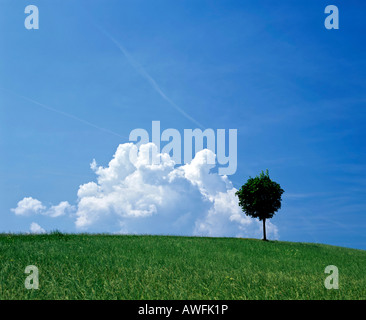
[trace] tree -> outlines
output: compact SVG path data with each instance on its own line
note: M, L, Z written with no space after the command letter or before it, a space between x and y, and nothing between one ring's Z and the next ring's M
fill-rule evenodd
M239 205L247 216L255 218L259 218L260 221L263 221L263 240L267 240L266 235L265 220L273 217L273 216L281 207L281 197L284 191L279 184L271 180L269 176L268 169L265 174L262 170L260 175L253 178L250 177L248 180L236 193L239 199Z

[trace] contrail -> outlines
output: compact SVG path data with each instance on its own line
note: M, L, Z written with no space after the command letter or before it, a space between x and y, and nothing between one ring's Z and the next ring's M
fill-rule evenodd
M135 61L125 48L105 30L99 26L96 27L109 38L118 48L123 54L132 67L146 79L157 93L166 101L179 112L185 117L194 123L202 129L204 128L204 126L187 113L181 108L172 101L161 89L153 77L151 77L149 73L139 64Z
M126 139L126 137L112 131L96 125L90 122L75 116L69 113L64 112L41 103L35 100L25 96L12 92L9 90L4 88L0 88L0 89L19 97L23 99L39 106L50 111L57 113L64 116L80 122L84 124L97 129L113 135L121 138Z

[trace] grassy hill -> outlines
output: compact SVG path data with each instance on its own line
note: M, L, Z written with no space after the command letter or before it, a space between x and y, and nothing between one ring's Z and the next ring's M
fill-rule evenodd
M206 299L366 299L366 251L316 244L272 241L266 242L250 239L155 236L73 235L56 233L48 235L0 235L0 299ZM327 276L324 272L326 265L336 265L339 270L339 290L327 290L324 286L324 281ZM27 276L24 272L26 265L36 265L39 270L39 290L27 290L23 284Z

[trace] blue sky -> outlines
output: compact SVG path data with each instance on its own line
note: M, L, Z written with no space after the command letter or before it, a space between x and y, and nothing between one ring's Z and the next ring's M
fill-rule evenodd
M271 221L278 228L278 240L316 242L366 249L366 168L365 157L366 83L365 4L359 1L279 1L102 1L18 1L2 0L0 29L0 232L27 232L33 221L45 229L78 232L73 214L53 218L46 215L18 216L11 211L24 196L39 199L47 207L66 201L76 206L79 186L96 180L96 174L89 167L94 158L100 166L107 167L119 144L127 143L129 134L135 128L151 129L151 121L160 120L162 129L174 128L182 132L187 128L197 128L197 122L206 128L238 129L238 171L229 178L237 189L249 178L268 168L272 179L280 183L284 190L282 208ZM324 26L324 8L330 4L338 5L340 17L340 30L327 30ZM39 7L39 30L27 30L24 26L24 9L29 3ZM229 230L226 236L235 236Z

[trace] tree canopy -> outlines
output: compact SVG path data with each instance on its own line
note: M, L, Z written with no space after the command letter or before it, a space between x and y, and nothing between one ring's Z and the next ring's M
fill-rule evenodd
M239 204L246 215L255 218L259 218L259 220L263 222L264 240L266 240L265 227L265 220L272 218L275 213L281 208L281 197L284 191L279 184L270 179L268 169L264 174L263 170L260 175L254 178L250 177L248 180L236 193L239 199Z

